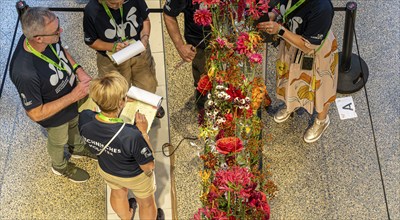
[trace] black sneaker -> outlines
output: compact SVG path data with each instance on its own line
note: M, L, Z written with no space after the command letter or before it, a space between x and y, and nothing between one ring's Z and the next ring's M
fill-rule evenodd
M165 111L163 107L161 106L157 109L156 116L156 117L160 119L164 117L165 113Z
M85 146L83 151L79 152L73 151L73 150L70 146L69 148L70 154L71 152L71 157L75 159L79 159L83 157L86 157L93 160L98 160L96 155L90 152L90 150L88 150L86 146Z
M85 182L90 178L89 174L84 170L78 167L73 163L72 162L68 162L66 167L63 169L58 169L53 167L51 168L54 174L61 176L65 176L66 177L71 181L76 183L80 183Z
M133 211L132 217L131 219L133 220L134 218L137 207L137 203L135 198L130 198L129 200L128 198L129 206Z
M164 220L165 219L165 215L162 209L160 208L158 208L157 211L157 215L156 220Z

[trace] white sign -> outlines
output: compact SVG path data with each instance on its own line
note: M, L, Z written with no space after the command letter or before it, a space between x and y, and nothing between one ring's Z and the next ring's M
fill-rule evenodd
M339 114L341 120L347 119L356 118L357 116L355 109L355 105L351 96L349 97L336 98L336 103Z

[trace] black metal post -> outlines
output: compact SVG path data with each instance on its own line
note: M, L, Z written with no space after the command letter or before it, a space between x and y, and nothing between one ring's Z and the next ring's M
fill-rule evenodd
M368 67L364 60L356 54L352 53L352 49L354 33L355 21L357 6L356 2L347 2L346 7L345 24L343 38L343 43L342 52L339 53L339 70L337 91L338 93L347 94L355 92L359 90L364 86L367 81L369 74ZM361 61L362 68L361 69L360 62Z

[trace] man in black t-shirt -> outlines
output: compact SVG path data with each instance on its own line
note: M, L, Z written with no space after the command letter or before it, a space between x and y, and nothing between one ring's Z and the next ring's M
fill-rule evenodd
M194 80L194 87L196 88L201 75L206 73L206 59L204 50L206 46L206 43L204 39L208 34L209 28L203 30L202 26L195 24L193 18L194 12L198 9L199 5L193 5L191 0L167 0L163 9L164 20L169 34L179 54L184 61L188 62L192 62L192 72ZM201 93L195 90L196 105L198 110L204 109L204 104L207 99L206 96L202 96ZM176 18L182 11L184 14L184 36L186 43L183 41L181 33L180 34L178 23Z
M23 33L13 54L10 66L10 77L17 89L24 107L28 116L47 130L48 136L47 149L52 161L52 171L56 174L65 176L74 182L83 182L90 178L88 173L67 160L64 155L64 145L67 144L73 148L73 157L87 156L94 157L84 146L84 142L81 139L77 126L78 118L77 101L85 97L88 92L89 83L91 79L82 68L61 45L60 36L62 30L59 19L53 13L46 9L40 8L30 8L23 15L21 19ZM76 76L79 80L79 83L76 82Z
M119 71L130 84L153 93L156 91L157 83L154 60L151 54L149 43L150 28L150 22L148 8L144 0L91 0L86 6L84 12L83 24L84 32L84 40L87 45L97 51L97 65L100 77L111 71ZM118 65L113 63L105 52L116 52L128 46L130 40L140 40L146 48L144 52Z

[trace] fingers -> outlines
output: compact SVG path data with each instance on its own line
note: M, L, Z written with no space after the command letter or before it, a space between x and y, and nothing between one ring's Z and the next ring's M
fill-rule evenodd
M257 25L257 26L260 31L264 31L270 34L275 34L276 30L276 28L275 27L277 23L275 22L269 21L267 22L262 22Z

